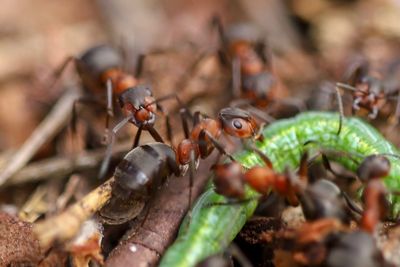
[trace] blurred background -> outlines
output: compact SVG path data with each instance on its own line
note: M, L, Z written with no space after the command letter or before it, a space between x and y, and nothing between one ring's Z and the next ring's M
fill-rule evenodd
M109 43L123 48L126 52L126 61L130 69L135 67L137 54L146 53L153 50L189 52L193 51L213 53L219 45L215 30L211 27L210 18L216 14L220 16L225 24L241 21L251 22L261 29L273 50L276 71L295 93L309 89L310 85L324 79L339 79L345 68L354 57L363 54L375 65L384 64L398 58L400 30L400 2L396 0L367 0L363 1L327 0L295 0L214 1L152 0L148 1L132 0L100 0L96 1L58 0L19 1L3 0L0 15L0 148L4 150L18 147L26 139L54 102L60 95L63 86L50 90L45 90L51 73L67 56L78 55L86 49L96 44ZM162 75L175 79L180 76L188 64L187 59L178 58L168 62L168 66L161 70ZM64 75L61 83L75 79L77 74L71 71ZM151 79L160 80L153 72Z

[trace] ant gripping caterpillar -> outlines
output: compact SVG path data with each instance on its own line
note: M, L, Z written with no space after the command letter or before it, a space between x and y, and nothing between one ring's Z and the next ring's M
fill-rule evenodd
M314 141L325 148L346 152L352 155L360 155L359 163L367 156L374 154L398 154L397 149L383 138L381 134L371 126L356 118L344 118L341 133L337 135L339 124L338 113L308 112L290 119L281 120L266 127L263 132L264 140L256 144L257 148L267 155L271 160L275 170L282 171L287 166L294 167L298 166L300 158L304 151L304 143ZM201 197L193 209L191 223L182 228L177 240L170 248L164 256L160 264L161 267L176 266L193 266L199 261L224 249L233 239L254 211L257 204L255 200L236 205L215 205L210 207L210 204L223 202L225 198L215 193L213 188L209 188ZM390 158L391 166L390 174L385 178L385 183L389 190L395 190L400 188L400 160L396 158ZM243 151L235 156L236 160L248 168L257 164L262 164L262 160L252 151ZM391 204L391 217L396 218L400 212L400 200L399 196L388 195L388 199ZM346 157L332 159L354 171L358 168L358 164ZM245 196L250 199L257 194L247 187Z

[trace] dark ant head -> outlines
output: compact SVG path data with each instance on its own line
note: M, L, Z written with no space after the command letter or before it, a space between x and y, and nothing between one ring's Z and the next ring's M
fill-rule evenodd
M381 155L371 155L367 157L366 157L360 165L357 170L357 175L360 179L361 181L366 182L370 180L371 179L378 178L382 178L388 175L390 171L390 162L385 156Z
M157 108L155 102L150 86L146 85L138 85L128 89L123 92L119 97L119 101L121 108L125 109L129 113L133 114L135 119L135 123L140 124L146 122L146 124L153 124L155 119L155 115L154 114Z
M248 112L238 108L223 108L219 113L219 119L222 125L223 130L228 134L235 137L242 138L249 138L254 136L257 132L258 126L254 118Z
M249 184L253 189L260 193L264 195L268 194L270 190L272 185L273 185L277 175L272 169L267 166L257 166L250 169L244 174L245 182Z
M213 166L212 169L214 169L214 179L215 191L219 194L229 197L240 199L244 197L244 179L242 171L242 168L240 164L236 162L232 162L224 164L218 164Z
M101 76L105 71L113 69L118 69L122 65L123 61L122 57L119 52L110 46L106 45L100 45L95 47L91 48L85 52L79 57L78 66L78 72L81 74L89 74L93 78L97 80L101 78Z

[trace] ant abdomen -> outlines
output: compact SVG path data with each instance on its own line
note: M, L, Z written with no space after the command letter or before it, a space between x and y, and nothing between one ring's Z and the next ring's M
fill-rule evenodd
M99 88L100 91L104 86L102 78L105 72L115 69L119 69L123 62L123 58L117 50L110 46L106 45L100 45L89 49L82 54L76 61L76 67L83 84L86 89Z
M135 148L128 153L117 167L114 173L115 180L110 201L100 210L99 214L105 223L110 224L121 224L130 220L138 216L147 202L171 174L180 175L179 167L176 162L175 153L171 147L162 143L153 143Z

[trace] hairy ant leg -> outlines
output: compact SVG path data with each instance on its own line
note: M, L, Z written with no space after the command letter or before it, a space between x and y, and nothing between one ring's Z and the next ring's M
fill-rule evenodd
M206 153L207 149L207 143L206 138L207 138L211 141L214 146L219 152L219 153L227 156L231 161L235 161L235 160L231 154L227 152L222 144L212 136L209 132L205 130L201 130L200 134L199 135L199 143L200 153Z
M340 94L339 90L337 86L335 86L335 90L337 101L339 112L339 125L337 133L338 137L340 135L342 128L343 121L344 115L344 111L342 98Z
M111 159L112 153L112 149L115 142L115 139L116 135L120 129L126 125L133 117L133 115L132 115L125 118L121 121L112 129L108 146L105 153L105 157L101 165L98 177L100 178L98 179L103 179L107 172L109 164Z
M50 84L49 83L48 90L54 89L53 88L57 82L61 77L61 76L64 72L70 63L72 62L76 64L76 63L79 59L73 56L68 56L68 57L64 59L64 60L59 66L52 74L53 79Z
M140 125L137 130L134 140L133 144L132 145L132 149L138 146L140 139L143 128L143 125Z
M100 100L95 97L91 96L84 96L74 100L73 104L71 120L71 127L73 134L76 134L76 127L78 114L77 107L78 104L93 105L99 106L103 106L104 103Z

